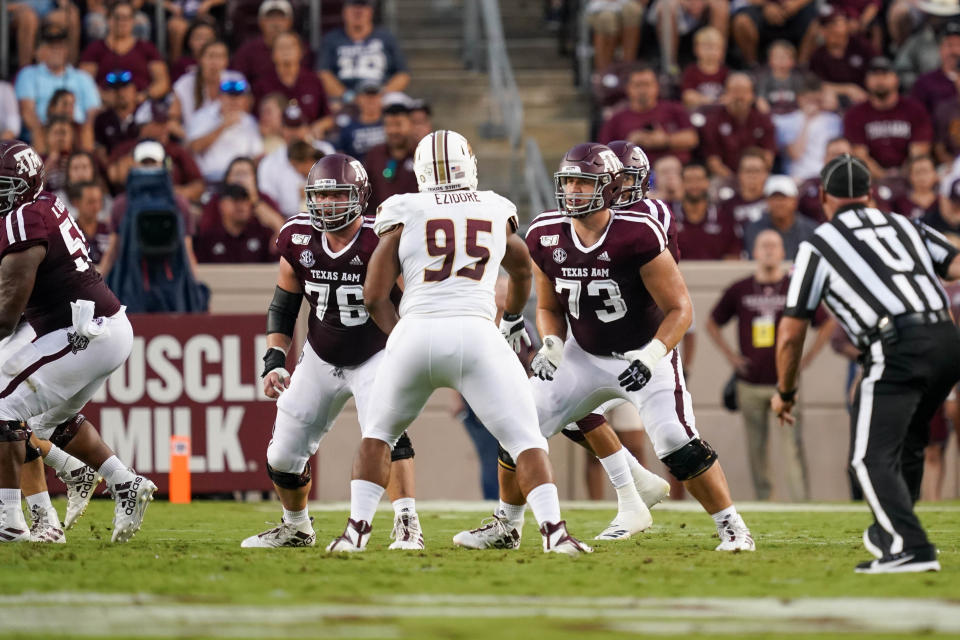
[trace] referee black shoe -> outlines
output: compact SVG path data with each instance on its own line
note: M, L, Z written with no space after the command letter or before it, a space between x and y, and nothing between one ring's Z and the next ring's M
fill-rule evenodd
M933 545L906 551L858 564L855 569L855 573L868 574L905 573L939 571L941 567L937 559L937 553Z

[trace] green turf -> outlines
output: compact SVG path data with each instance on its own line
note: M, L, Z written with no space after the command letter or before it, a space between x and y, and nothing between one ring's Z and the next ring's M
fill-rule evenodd
M468 551L452 547L451 535L477 524L484 514L423 512L420 517L426 534L426 552L387 552L390 514L380 511L366 554L327 556L322 547L343 529L346 513L316 512L317 547L310 549L240 550L241 539L266 528L264 521L280 517L271 505L199 502L189 505L152 504L141 532L127 545L110 544L111 501L95 501L68 537L68 545L0 545L0 594L66 592L143 593L175 602L199 604L236 604L284 607L297 604L367 603L392 594L487 594L503 596L758 597L897 597L960 600L960 529L957 509L922 512L922 520L941 551L942 573L863 577L852 572L853 565L868 558L859 540L868 519L867 513L744 513L759 547L755 553L714 553L717 541L712 521L703 513L654 510L655 526L646 533L628 542L594 543L595 554L571 559L541 554L539 537L528 511L523 548L517 551ZM392 630L406 637L470 637L489 620L420 619L392 621ZM530 624L556 638L612 637L601 622L525 619L508 626L521 637ZM587 540L606 525L611 513L598 509L565 512L572 532ZM340 622L344 628L324 627L328 637L383 631L370 619ZM4 637L1 623L11 610L0 606L0 637Z

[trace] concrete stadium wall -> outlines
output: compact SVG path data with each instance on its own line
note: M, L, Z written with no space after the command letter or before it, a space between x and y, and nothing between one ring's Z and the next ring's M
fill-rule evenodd
M718 450L735 499L746 500L754 497L747 459L744 428L738 414L727 412L721 405L721 391L732 370L704 331L707 316L722 291L732 281L750 275L752 264L739 262L703 263L687 262L681 266L694 302L697 349L688 380L700 433ZM846 376L846 362L827 348L803 376L799 398L804 412L804 435L812 497L817 500L843 500L849 495L845 469L849 435L849 424L843 398ZM473 445L462 425L450 415L454 392L444 389L436 392L410 430L417 453L417 493L420 498L480 499L479 469ZM201 279L212 288L212 313L264 312L275 286L275 267L247 265L223 266L205 265L200 268ZM340 501L349 497L348 481L352 459L360 437L355 409L351 401L321 445L314 474L317 498ZM549 443L562 499L585 499L584 470L585 453L560 436ZM778 461L780 430L774 423L771 429L771 468L774 474L773 499L787 500L784 475ZM960 474L957 464L957 439L951 438L944 497L957 497ZM645 462L654 470L661 469L648 443ZM734 322L726 328L728 339L735 345ZM300 344L306 312L302 310L297 339ZM608 497L615 495L608 487Z

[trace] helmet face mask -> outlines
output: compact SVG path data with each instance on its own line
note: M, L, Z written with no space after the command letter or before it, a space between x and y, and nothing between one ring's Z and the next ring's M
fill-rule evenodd
M43 161L33 148L20 140L0 141L0 218L8 215L20 206L37 198L44 188L45 172Z
M555 188L559 211L565 215L572 217L583 217L608 207L604 201L603 190L604 186L610 183L611 178L604 174L586 174L562 170L555 173ZM593 190L586 192L566 190L570 180L593 181Z
M0 217L6 216L18 207L24 195L29 190L29 185L25 179L13 176L0 176Z
M616 154L607 147L597 143L585 143L576 146L569 150L561 162L559 169L554 175L555 193L558 210L561 214L571 217L582 217L611 207L619 197L623 178L623 167ZM592 181L593 190L584 193L573 189L570 183L575 179L581 182Z
M478 185L477 162L471 146L465 137L454 131L438 130L422 138L417 147L414 156L414 171L420 192L442 192L463 189L476 190Z
M336 231L347 227L358 217L363 214L370 196L371 190L366 172L360 162L344 154L331 154L317 161L309 172L305 189L306 204L313 228L321 232ZM346 196L330 198L330 194Z

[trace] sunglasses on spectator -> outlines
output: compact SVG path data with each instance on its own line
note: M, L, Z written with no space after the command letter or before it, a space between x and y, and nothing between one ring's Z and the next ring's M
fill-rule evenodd
M220 91L232 95L240 95L246 92L248 88L248 83L244 80L227 80L220 83Z
M132 82L132 72L128 70L121 71L112 71L106 74L106 84L111 87L117 87L124 86Z

